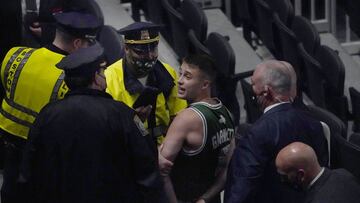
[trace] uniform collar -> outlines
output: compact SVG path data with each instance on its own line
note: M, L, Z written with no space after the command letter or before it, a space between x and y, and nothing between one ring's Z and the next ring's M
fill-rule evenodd
M161 92L170 92L170 91L175 85L172 77L166 69L159 60L158 60L154 66L154 70L149 73L147 83L146 85L149 86L158 88ZM122 62L122 64L124 75L124 81L125 89L131 94L140 93L144 88L144 87L141 83L131 72L127 66L126 63L125 58Z
M77 95L84 95L97 96L101 97L108 98L112 99L112 96L109 94L103 91L98 90L89 88L78 88L80 89L70 90L65 96L65 97Z
M124 74L124 82L125 88L130 94L141 93L144 88L144 87L141 83L131 72L126 63L126 59L125 58L122 62L122 66Z

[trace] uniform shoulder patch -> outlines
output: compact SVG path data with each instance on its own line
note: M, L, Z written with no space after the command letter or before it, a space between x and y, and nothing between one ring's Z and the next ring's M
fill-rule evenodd
M143 137L144 136L145 136L149 134L148 130L145 128L144 124L141 120L137 115L135 115L133 121L134 119L134 122L141 133Z

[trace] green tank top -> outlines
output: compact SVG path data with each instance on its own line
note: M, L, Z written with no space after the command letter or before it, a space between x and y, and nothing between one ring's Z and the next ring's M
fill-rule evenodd
M218 165L220 154L226 154L230 146L230 142L234 135L234 124L231 115L225 106L219 101L219 103L214 105L204 102L199 102L191 104L189 108L198 114L202 121L203 125L203 131L204 133L202 146L197 149L192 151L186 150L183 148L176 159L171 175L172 182L178 199L184 201L192 201L204 193L213 183L215 179L215 171Z

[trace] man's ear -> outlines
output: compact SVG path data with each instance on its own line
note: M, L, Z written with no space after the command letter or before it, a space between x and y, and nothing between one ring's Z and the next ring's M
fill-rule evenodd
M82 47L82 39L78 38L76 38L75 40L74 38L73 45L74 49L76 50Z
M265 85L264 87L263 96L265 97L269 96L270 92L269 93L270 89L268 85Z
M129 46L126 44L125 43L124 50L126 54L128 54L130 50Z
M303 183L305 179L305 171L302 169L298 169L297 173L297 177L296 177L298 182L301 183Z
M99 74L96 70L93 76L93 83L97 85L101 84L101 80L100 82L101 78L97 75Z
M206 78L203 83L202 89L205 89L209 88L211 84L210 80L206 80Z
M268 85L264 85L266 86L264 88L265 92L264 96L268 98L273 97L275 97L275 92L274 92L272 87Z

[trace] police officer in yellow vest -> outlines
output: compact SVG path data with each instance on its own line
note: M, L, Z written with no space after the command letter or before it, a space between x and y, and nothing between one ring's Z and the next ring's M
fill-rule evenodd
M181 110L187 106L186 101L177 97L177 75L175 70L168 64L158 61L158 45L160 37L159 32L160 26L151 23L143 22L136 22L118 30L120 34L124 35L125 43L125 57L111 65L106 69L105 73L107 80L107 92L111 94L115 100L121 101L133 108L133 105L143 91L150 87L158 91L156 101L148 101L148 103L135 109L139 116L146 120L145 124L151 133L157 140L159 145L162 141L163 137L166 133L167 128L170 123L172 118Z
M63 71L55 67L55 64L59 62L64 56L80 48L89 46L95 38L97 31L101 25L100 21L95 17L91 15L77 12L69 12L55 15L57 25L56 36L52 44L38 49L23 47L14 47L8 52L3 61L1 68L1 83L5 91L5 95L2 101L0 111L0 133L4 139L6 147L4 173L4 180L1 192L1 200L3 203L12 202L24 202L24 197L20 193L17 181L19 163L21 159L21 150L27 138L29 130L36 117L43 106L52 101L63 98L68 89L63 81L64 75Z

